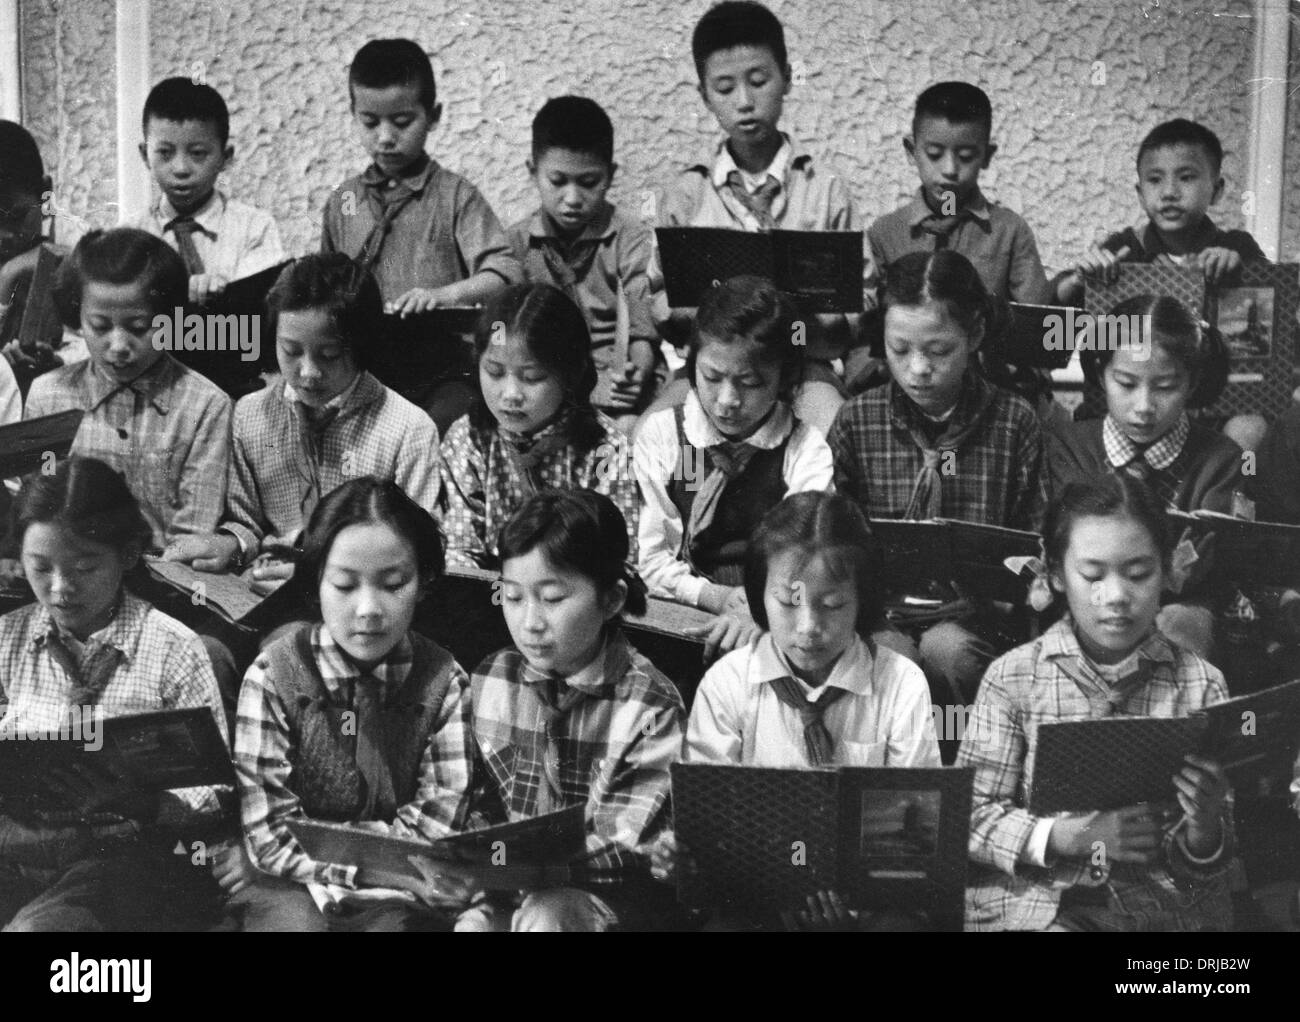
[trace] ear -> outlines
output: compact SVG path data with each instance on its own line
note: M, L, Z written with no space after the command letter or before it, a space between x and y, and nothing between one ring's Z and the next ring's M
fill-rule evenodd
M703 103L709 108L710 105L707 88L702 78L697 85L697 91Z
M792 84L792 66L787 62L781 68L784 79L784 86L782 92L782 96L788 96L791 90Z
M430 113L430 129L434 128L440 123L442 116L443 108L441 103L435 103Z
M1217 204L1222 197L1225 189L1225 181L1223 177L1219 176L1216 181L1210 202L1211 206Z
M616 174L619 168L619 164L612 162L609 165L608 184L612 185Z
M135 568L141 559L143 552L143 544L137 540L133 540L122 549L122 566L124 572L128 572Z
M903 137L902 144L909 159L915 162L916 158L916 150L914 137L912 134L908 134Z
M138 151L143 162L148 166L148 152L147 145L144 141L138 144Z
M977 351L986 335L988 312L978 320L975 328L968 338L968 350L972 355Z
M223 167L229 164L234 160L235 154L235 150L233 144L227 144L223 152Z
M532 158L530 157L525 159L525 166L530 177L535 176L536 174L536 166Z
M602 604L603 620L608 621L621 612L626 602L628 591L628 586L626 581L619 579L605 595Z
M1049 583L1053 591L1064 596L1066 590L1063 580L1056 569L1049 569L1048 577Z
M984 157L981 165L981 169L987 169L991 161L999 149L996 144L990 143L986 145Z

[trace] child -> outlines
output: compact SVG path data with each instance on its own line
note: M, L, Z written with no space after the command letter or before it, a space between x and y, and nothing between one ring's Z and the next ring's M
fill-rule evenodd
M495 567L500 565L496 542L500 530L527 497L543 488L592 489L612 497L627 521L630 549L634 552L640 505L636 481L627 463L626 440L612 421L589 404L596 377L588 330L579 308L562 291L548 284L513 285L488 301L475 334L474 351L478 367L479 394L471 410L454 423L442 443L446 507L443 519L448 537L448 564L453 567Z
M1031 531L1038 529L1047 497L1042 435L1034 412L1025 400L986 382L974 364L974 356L991 323L990 298L975 268L964 256L950 249L905 254L889 268L883 300L886 356L892 378L888 384L852 398L842 409L828 438L835 460L835 489L857 501L869 518L927 519L941 517ZM968 702L992 652L958 622L940 622L921 636L920 657L937 693Z
M831 453L821 433L796 419L789 406L802 371L802 348L791 342L795 311L787 298L761 277L736 277L710 290L700 306L686 367L691 388L684 405L653 412L642 425L634 443L633 464L644 502L640 524L640 569L654 595L701 608L718 616L706 632L706 660L745 644L756 630L743 587L743 567L751 533L766 512L789 493L831 488Z
M618 508L606 496L589 491L551 491L530 497L501 532L502 608L514 645L487 658L473 674L473 726L485 774L485 798L499 803L499 813L512 822L580 803L587 807L587 857L575 867L575 883L570 887L527 893L510 921L511 930L639 930L672 926L678 915L671 894L650 880L645 848L668 822L670 767L681 747L684 706L675 686L629 644L618 623L621 611L641 616L647 607L644 587L629 568L626 527ZM463 920L461 928L505 925L489 912Z
M396 482L409 497L431 514L436 511L440 488L437 428L424 412L378 382L366 369L366 340L372 336L382 315L382 303L374 278L342 253L302 257L286 267L267 297L269 330L276 338L276 351L283 381L240 400L234 410L233 452L226 512L216 535L188 537L177 544L169 556L192 562L196 569L216 572L246 567L257 557L292 545L320 499L350 478L373 474ZM293 573L288 560L269 560L254 567L252 581L256 591L279 584Z
M962 744L957 765L975 768L970 852L975 872L967 884L967 930L1228 930L1232 912L1224 873L1232 857L1233 833L1228 784L1218 763L1192 754L1172 780L1177 800L1080 815L1034 817L1026 809L1040 723L1122 715L1182 717L1228 698L1221 672L1166 638L1155 622L1173 545L1164 510L1144 486L1126 475L1106 475L1086 485L1070 484L1050 511L1043 538L1052 589L1065 597L1069 613L1034 641L1018 647L992 664L980 688L972 720L978 736ZM1097 863L1097 847L1105 849L1104 863Z
M541 208L509 229L510 240L528 281L550 283L564 290L582 309L590 328L601 397L595 404L627 431L654 394L658 338L649 314L647 269L652 249L652 232L605 201L617 167L613 160L613 127L605 111L593 100L574 95L549 100L535 116L532 127L532 155L526 164L540 195ZM626 364L614 365L610 360L616 349L620 300L625 304L627 332Z
M301 571L315 584L321 619L271 643L248 670L240 696L235 748L246 849L262 876L232 899L229 906L246 930L399 930L437 923L411 897L388 891L356 892L356 868L311 861L286 828L286 821L295 817L353 822L383 833L434 840L463 828L467 820L473 748L467 676L447 651L409 629L419 598L442 575L444 551L438 524L393 482L366 476L346 482L319 503L307 527Z
M27 478L14 506L12 535L38 602L0 617L0 738L10 740L47 732L55 736L82 720L188 707L209 707L225 740L226 724L208 657L193 632L125 590L123 583L149 542L150 530L122 477L101 461L75 457ZM188 788L157 795L138 792L122 779L88 768L53 780L50 787L71 808L66 819L0 815L0 917L9 930L78 931L175 929L196 925L216 909L218 889L206 872L172 851L178 832L198 838L216 832L229 789Z
M229 113L225 102L215 89L182 76L161 80L148 95L143 112L143 140L139 150L161 193L149 210L128 223L169 242L179 252L189 275L189 299L200 304L223 292L229 283L279 264L285 258L276 224L270 213L227 197L215 187L219 176L234 158L234 148L229 142Z
M860 510L844 496L805 491L788 497L765 514L750 543L745 562L745 590L756 622L765 632L715 663L702 679L691 710L684 750L684 760L787 768L837 766L939 767L940 763L927 685L920 668L898 653L877 644L870 637L882 614L879 574L880 551ZM666 878L675 869L676 842L667 836L656 845L657 874ZM816 898L810 898L804 926L821 913Z
M359 140L373 162L363 173L345 180L329 198L324 213L322 252L343 251L375 275L388 311L404 315L443 306L480 305L503 286L522 280L522 269L495 214L474 185L426 156L426 140L441 118L431 61L419 45L408 39L371 40L358 51L348 72L352 116ZM432 382L421 381L403 394L428 411L441 430L467 409L473 392L455 377L467 370L461 359L449 352L446 371Z
M33 383L24 412L27 419L77 408L86 412L73 446L73 453L99 458L124 474L152 529L151 549L159 552L181 536L213 533L225 504L232 402L217 387L153 344L153 317L168 314L185 301L188 275L179 256L162 241L138 229L123 228L88 232L60 268L54 296L65 325L82 331L91 358L44 374Z
M698 21L691 42L701 98L726 135L703 160L686 168L667 191L659 217L659 226L721 227L750 231L777 229L813 231L858 231L849 190L831 166L817 163L808 149L779 128L785 96L789 93L792 77L781 21L761 3L728 0L711 7ZM825 433L842 401L841 384L830 360L846 356L849 376L866 349L845 350L857 330L857 317L817 316L817 329L810 339L806 376L796 396L795 413ZM693 310L669 309L657 260L651 269L652 311L660 330L679 348L687 343ZM687 384L677 383L660 396L657 408L681 403ZM875 294L874 268L864 240L864 293Z
M1104 418L1069 423L1049 434L1048 450L1053 492L1060 492L1069 482L1085 482L1100 475L1122 472L1143 480L1167 507L1186 512L1200 510L1233 513L1233 494L1242 484L1243 451L1232 440L1189 418L1186 409L1212 404L1227 381L1227 353L1217 332L1196 322L1179 300L1166 296L1140 295L1119 303L1110 314L1146 324L1144 337L1118 350L1085 351L1081 357L1087 379L1104 390L1108 411ZM1208 660L1212 651L1213 617L1207 592L1163 607L1159 623L1163 633Z

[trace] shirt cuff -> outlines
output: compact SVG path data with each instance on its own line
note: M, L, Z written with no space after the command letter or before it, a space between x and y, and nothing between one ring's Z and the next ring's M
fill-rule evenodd
M701 598L705 590L706 580L698 576L688 575L680 579L676 584L677 600L699 609Z
M1051 831L1056 821L1056 817L1046 817L1037 820L1026 844L1021 853L1021 859L1028 864L1044 868L1049 868L1047 858Z

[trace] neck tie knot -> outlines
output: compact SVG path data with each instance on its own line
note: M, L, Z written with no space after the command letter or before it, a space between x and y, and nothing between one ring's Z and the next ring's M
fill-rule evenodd
M194 238L195 233L206 233L199 223L191 216L184 216L173 219L164 230L170 230L176 238L179 253L189 275L199 275L205 272L203 262L197 250Z
M750 192L745 186L741 171L733 170L727 176L726 185L738 202L753 214L758 221L761 228L768 230L775 228L772 208L776 198L782 190L781 182L769 174L756 191Z

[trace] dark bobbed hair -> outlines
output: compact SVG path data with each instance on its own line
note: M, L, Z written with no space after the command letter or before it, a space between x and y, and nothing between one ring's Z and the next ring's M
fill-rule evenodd
M73 456L55 464L53 473L36 472L26 477L11 509L7 546L18 554L28 528L35 524L49 524L64 528L82 539L108 546L125 555L138 554L151 548L152 531L124 477L104 462L89 457Z
M1139 169L1144 155L1150 151L1182 144L1197 146L1203 149L1210 160L1216 177L1220 172L1223 159L1222 143L1214 132L1200 123L1182 118L1177 118L1160 124L1151 130L1140 143L1135 162Z
M607 593L621 580L629 585L623 612L636 616L642 616L647 610L646 586L627 563L629 548L626 519L609 496L585 489L565 490L547 489L534 494L522 504L500 531L498 542L501 563L540 550L549 562L558 568L573 571L591 580L601 592Z
M393 86L416 86L420 103L431 118L437 103L436 82L430 58L421 46L409 38L370 40L358 50L349 68L348 82L350 103L355 106L354 87L358 85L366 88L383 89Z
M971 335L981 329L985 343L993 339L999 325L1006 321L1006 314L999 300L988 292L977 270L966 257L950 249L940 249L930 252L909 252L885 267L882 304L885 311L894 306L919 306L931 301L943 303L962 330Z
M326 312L357 367L362 370L368 368L373 341L383 329L383 300L377 283L372 274L342 252L306 255L288 264L281 272L266 297L267 320L270 333L274 337L281 313L318 309Z
M973 84L962 81L945 81L930 86L920 93L916 101L913 118L913 132L923 116L941 118L955 124L978 124L983 127L986 138L991 134L992 108L989 98L983 90Z
M790 298L764 277L746 275L731 278L709 289L701 300L687 352L685 370L690 386L695 389L695 366L698 353L708 343L750 341L758 346L763 365L778 367L780 375L780 397L786 401L792 401L794 391L803 378L805 348L794 343L794 329L801 316ZM816 322L808 322L806 328L816 330Z
M1162 566L1168 572L1176 539L1163 502L1143 483L1123 471L1103 473L1086 482L1070 482L1049 506L1044 523L1043 540L1047 569L1058 573L1062 568L1074 524L1082 517L1128 517L1139 523L1151 536L1159 553Z
M224 148L229 142L229 113L227 105L217 90L206 84L198 83L187 77L171 77L161 81L153 87L146 100L142 117L142 129L146 137L151 119L159 119L179 123L193 121L209 124L214 128L220 144Z
M60 264L53 291L55 304L65 325L76 330L81 324L81 305L86 285L90 282L118 285L138 284L144 289L152 312L170 314L175 307L184 305L187 301L189 276L180 255L164 241L142 230L123 227L109 230L92 230L80 239L70 255Z
M758 625L766 631L769 626L764 600L770 562L777 555L792 550L800 551L808 561L822 557L835 578L853 580L858 600L857 632L865 638L879 625L883 614L884 588L882 550L864 514L857 504L845 496L818 491L805 491L788 496L766 513L756 529L747 548L744 565L744 587L751 614Z
M613 164L614 131L611 119L598 102L585 97L567 95L548 100L534 117L532 124L532 159L536 162L550 149L556 148L595 156L607 164Z
M28 130L16 122L0 119L0 205L5 205L20 197L39 200L48 186L43 162L36 142Z
M788 75L788 57L783 28L779 19L763 4L746 0L726 0L711 7L698 21L692 34L692 54L698 77L703 82L707 59L716 52L743 46L766 47L772 54L782 73Z
M1186 368L1191 378L1191 391L1186 404L1191 408L1203 408L1214 404L1226 386L1230 367L1230 358L1225 344L1217 329L1201 322L1176 298L1166 295L1141 294L1123 300L1110 309L1108 315L1148 317L1150 328L1148 340L1152 346L1157 346ZM1104 389L1103 374L1116 352L1108 347L1104 350L1088 349L1079 354L1085 378L1093 385Z

